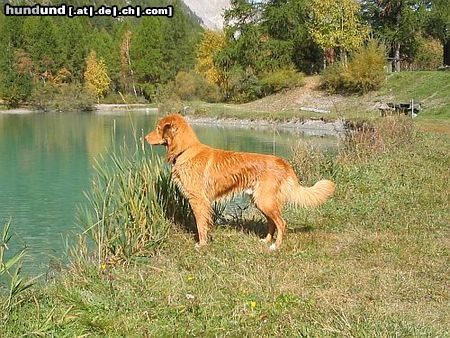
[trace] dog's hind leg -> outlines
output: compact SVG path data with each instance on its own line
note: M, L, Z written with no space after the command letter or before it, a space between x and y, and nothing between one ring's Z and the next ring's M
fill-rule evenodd
M278 249L281 245L284 236L286 232L286 222L281 215L281 211L279 210L278 209L274 216L274 221L276 225L277 231L277 237L275 243L270 246L270 250L273 250Z
M270 250L274 250L280 247L284 235L286 231L286 224L285 220L281 217L281 208L277 204L276 200L271 200L260 198L259 200L255 198L255 203L258 208L266 217L268 221L268 233L264 242L268 243L272 240L276 227L277 235L276 242L270 246Z
M267 222L268 232L265 238L260 240L266 243L270 243L272 242L276 227L275 223L269 216L265 215ZM260 211L262 212L261 209Z
M190 198L189 201L193 212L195 216L198 234L199 240L198 244L195 246L203 246L207 244L207 235L208 231L212 225L212 209L209 201L205 198Z

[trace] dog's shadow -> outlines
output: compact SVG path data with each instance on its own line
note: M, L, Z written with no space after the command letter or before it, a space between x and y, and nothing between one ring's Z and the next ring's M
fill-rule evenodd
M267 234L267 226L265 221L261 219L241 219L237 220L230 220L223 222L221 222L216 226L233 229L237 231L240 231L246 234L253 234L257 236L262 237Z
M213 228L227 228L242 232L246 234L251 234L263 238L267 235L268 228L266 218L253 215L251 216L242 213L238 214L225 212L225 208L219 208L215 211L213 223ZM178 222L178 225L186 232L195 236L196 240L198 240L198 234L194 216L190 214L190 217L185 218L182 222ZM314 231L314 227L310 225L304 225L296 224L296 227L288 227L288 233L308 233ZM241 210L245 211L250 208L247 207Z
M233 220L219 224L218 227L230 228L239 231L241 231L246 234L252 234L262 238L264 238L267 234L268 229L266 220L262 219L241 219L237 221ZM293 228L288 226L287 233L308 233L314 231L314 227L308 225L297 227Z

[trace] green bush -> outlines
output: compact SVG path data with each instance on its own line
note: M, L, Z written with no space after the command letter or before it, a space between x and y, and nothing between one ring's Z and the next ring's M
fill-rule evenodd
M233 102L240 103L251 101L261 97L261 93L262 89L257 76L255 72L250 68L244 69L240 67L235 67L229 72L228 79L228 89L227 96L228 100Z
M303 85L304 74L297 72L292 66L287 68L283 68L264 74L259 81L262 89L261 94L264 96L281 91L281 90L288 89L296 87Z
M30 76L25 74L20 74L11 70L10 72L5 72L1 78L0 85L0 96L5 102L8 108L13 108L17 107L21 103L26 102L30 95L32 90L32 81Z
M177 95L183 100L193 100L197 95L197 79L195 75L191 72L180 71L176 76L174 80L174 88Z
M175 86L174 82L170 82L164 86L165 87L160 86L153 97L152 101L157 103L159 112L163 114L168 113L178 112L182 110L184 106L183 102L179 95L175 92Z
M158 91L160 85L159 84L147 83L136 84L137 89L144 97L146 99L151 102L154 102L154 98Z
M342 91L344 90L344 86L343 73L345 70L345 65L339 61L329 66L322 72L321 87L326 90L332 93Z
M298 72L292 67L281 68L261 74L256 74L251 68L243 69L239 67L235 67L229 74L228 89L228 96L230 101L241 103L253 100L287 89L297 87L303 84L304 75Z
M322 81L322 86L328 90L333 92L364 93L380 88L386 77L385 64L385 55L384 48L375 41L371 40L367 45L360 48L352 57L348 63L341 61L329 67L323 72Z
M439 40L430 38L426 39L422 37L419 41L419 45L413 58L410 62L405 64L405 68L412 71L417 70L435 70L442 66L443 62L443 45Z
M348 66L343 74L344 78L344 86L347 91L352 92L368 92L380 88L386 77L385 62L385 52L383 47L379 45L376 41L372 40L365 46L359 49L349 62Z
M160 86L155 92L151 100L158 103L159 112L165 113L179 111L183 109L184 105L183 101L201 100L208 102L219 102L222 98L219 87L211 84L201 75L193 71L190 72L180 71L173 81L168 82L165 86Z
M107 104L144 104L148 103L144 96L139 95L137 96L127 93L122 95L119 93L114 92L110 92L105 97L100 99L100 103Z
M210 83L201 75L196 72L192 71L190 72L180 71L177 75L173 83L173 88L175 93L179 96L181 100L184 100L188 101L196 99L201 100L208 102L217 102L221 100L220 90L218 86Z
M70 84L64 83L58 85L46 84L42 84L35 86L30 101L32 107L40 111L61 111L65 112L70 111L92 111L94 108L96 100L94 96L86 88L80 84Z

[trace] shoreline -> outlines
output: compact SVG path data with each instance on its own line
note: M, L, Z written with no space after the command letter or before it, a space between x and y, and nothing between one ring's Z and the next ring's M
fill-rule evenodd
M310 136L340 136L345 130L345 120L337 120L328 122L317 119L301 119L294 116L285 120L277 120L260 118L254 119L242 118L225 118L204 116L192 115L184 115L188 122L194 125L210 125L220 127L232 127L253 130L267 130L274 129L300 133ZM157 114L159 109L143 104L133 104L129 105L123 104L97 104L94 111L91 113L102 115L120 115L126 112L136 112L148 114ZM0 114L21 115L39 113L40 112L26 108L17 108L8 110L0 110Z
M339 120L328 122L322 120L308 119L301 119L294 117L281 121L265 119L250 119L228 118L209 117L184 115L184 116L188 122L194 125L214 125L220 127L233 127L252 130L263 130L274 129L300 133L310 136L338 136L345 132L345 120Z

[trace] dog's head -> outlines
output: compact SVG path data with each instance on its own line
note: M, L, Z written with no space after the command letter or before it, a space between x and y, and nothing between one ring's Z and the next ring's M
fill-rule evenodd
M170 162L174 162L177 156L178 156L187 149L192 146L199 143L199 142L193 130L182 116L178 114L172 114L161 119L157 122L155 130L145 136L145 140L152 145L165 145L167 148L167 158Z
M182 117L178 114L175 114L164 117L157 122L155 130L146 135L145 139L149 144L154 145L166 145L168 146L172 144L175 137L182 123L186 123Z

